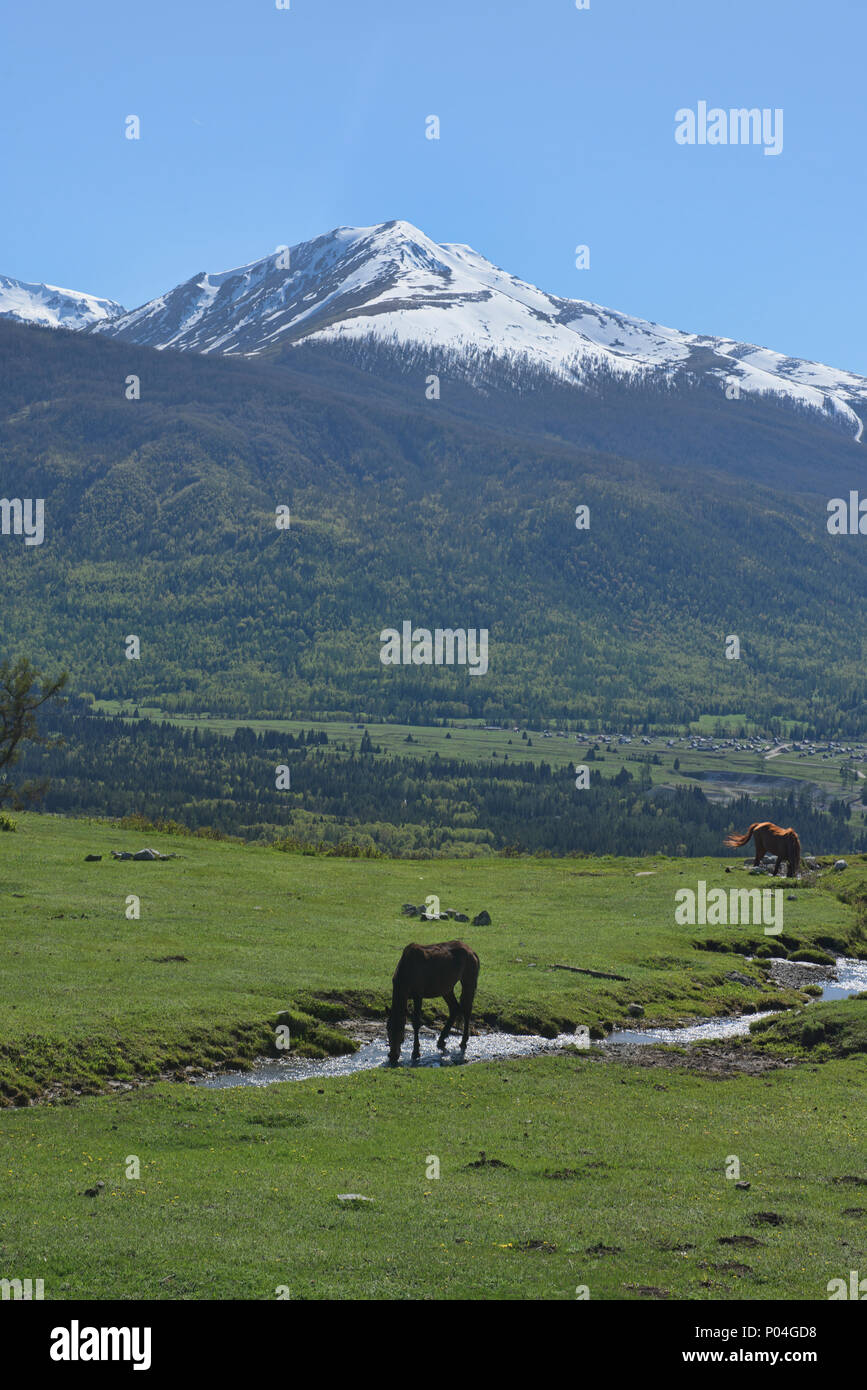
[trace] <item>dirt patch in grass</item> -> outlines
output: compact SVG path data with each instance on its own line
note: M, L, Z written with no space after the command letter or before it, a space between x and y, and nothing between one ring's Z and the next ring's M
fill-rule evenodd
M625 1044L598 1049L591 1055L607 1062L623 1062L641 1067L683 1070L700 1073L716 1079L724 1079L742 1075L760 1075L796 1064L795 1060L768 1055L733 1041L713 1044L702 1043L694 1044L687 1050L655 1045Z
M514 1170L511 1165L496 1158L488 1158L485 1151L480 1151L480 1158L463 1166L467 1169L471 1169L490 1168Z

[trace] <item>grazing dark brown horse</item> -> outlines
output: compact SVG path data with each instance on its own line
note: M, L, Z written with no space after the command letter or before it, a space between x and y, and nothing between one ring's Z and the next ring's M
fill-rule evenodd
M792 828L782 828L771 822L752 823L743 835L729 834L724 842L727 846L738 847L744 845L753 837L755 850L754 866L759 865L765 853L777 854L777 859L773 875L777 875L782 859L787 861L788 877L797 877L801 858L801 847L798 835Z
M389 1060L393 1066L399 1062L406 1024L407 1001L411 996L414 1004L412 1021L414 1032L413 1062L420 1057L419 1032L423 999L442 995L449 1007L449 1017L437 1041L437 1047L444 1052L446 1039L459 1012L463 1017L463 1031L460 1049L465 1052L469 1033L471 1014L480 965L478 955L462 941L454 940L449 942L426 945L412 943L405 947L393 976L392 1003L387 1015L387 1028L390 1047ZM453 990L459 981L462 985L461 998L459 1003Z

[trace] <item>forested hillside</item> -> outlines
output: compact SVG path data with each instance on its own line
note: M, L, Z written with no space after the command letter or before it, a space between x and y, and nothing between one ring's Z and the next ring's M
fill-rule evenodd
M702 713L748 711L751 719L798 718L828 732L860 733L865 705L865 643L860 621L867 573L863 538L827 535L825 497L836 493L835 436L793 416L764 415L753 434L752 481L727 443L707 430L707 462L686 463L678 422L699 406L658 394L647 410L653 458L634 456L645 397L635 396L621 432L633 455L612 451L618 409L628 412L623 392L587 402L587 446L565 437L562 401L547 395L523 413L500 394L458 392L453 403L426 400L423 380L310 355L273 364L209 359L3 323L0 327L0 495L45 499L45 541L28 547L21 536L0 535L0 647L5 655L25 653L44 668L68 667L75 692L244 716L360 712L418 722L443 718L684 723ZM379 633L406 620L418 626L489 630L489 671L477 678L461 667L382 666ZM796 473L815 448L817 491L802 495L781 481L789 448ZM727 635L740 636L741 660L725 659ZM139 636L141 659L126 660L125 638ZM589 506L590 529L575 529L576 506ZM280 504L292 511L289 530L274 526ZM125 399L128 377L139 377L141 399ZM664 461L664 410L675 460Z

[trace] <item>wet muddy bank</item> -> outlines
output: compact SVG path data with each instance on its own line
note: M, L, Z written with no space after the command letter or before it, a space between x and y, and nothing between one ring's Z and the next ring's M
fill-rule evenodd
M592 1056L602 1062L623 1062L642 1067L695 1072L719 1079L745 1075L759 1076L781 1069L789 1069L803 1063L803 1058L778 1058L733 1041L724 1040L715 1045L705 1043L697 1047L690 1046L681 1050L669 1045L624 1043L615 1049L603 1047L594 1050ZM664 1084L657 1089L665 1090Z

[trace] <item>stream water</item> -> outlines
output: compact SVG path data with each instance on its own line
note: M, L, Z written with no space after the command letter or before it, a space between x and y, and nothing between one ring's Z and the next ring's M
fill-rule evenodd
M839 957L836 963L836 978L832 980L816 980L822 987L821 1000L833 1000L845 998L867 990L867 961L851 958Z
M257 1061L248 1072L226 1072L206 1077L196 1083L206 1087L264 1086L283 1081L299 1081L342 1076L386 1065L388 1054L387 1042L384 1037L365 1044L352 1054L317 1060L289 1056L285 1059ZM420 1033L421 1057L416 1066L453 1066L555 1052L567 1046L582 1045L575 1034L564 1033L550 1039L539 1036L498 1033L481 1034L470 1038L465 1057L453 1044L444 1055L435 1048L436 1030L422 1029ZM769 1016L767 1012L705 1020L676 1028L617 1029L602 1042L590 1045L610 1048L625 1044L687 1044L704 1039L720 1039L747 1034L751 1022ZM838 957L834 980L816 980L822 987L821 1000L831 1000L849 997L867 989L867 961ZM408 1065L411 1032L409 1028L401 1065Z

